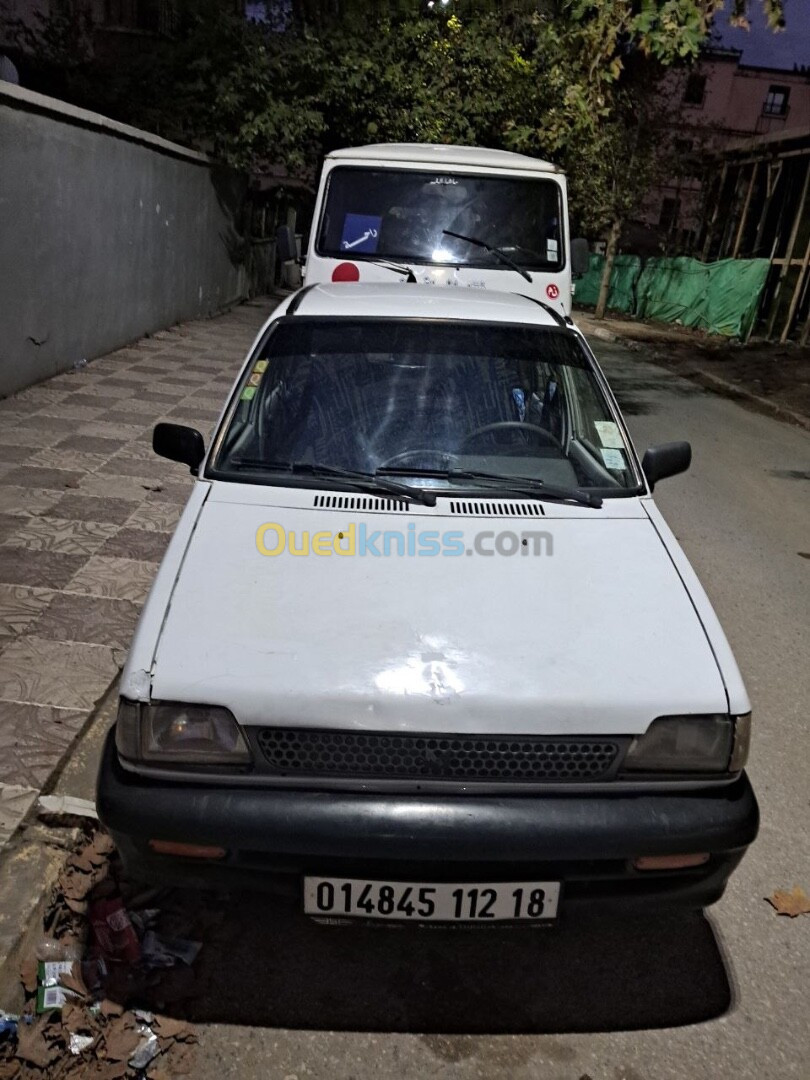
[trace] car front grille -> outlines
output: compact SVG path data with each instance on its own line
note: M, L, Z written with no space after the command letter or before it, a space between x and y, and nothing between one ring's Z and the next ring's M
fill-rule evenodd
M271 771L280 776L302 776L376 780L439 780L531 783L604 780L612 778L624 740L534 737L485 738L470 736L334 731L280 728L261 728L257 733L258 744Z

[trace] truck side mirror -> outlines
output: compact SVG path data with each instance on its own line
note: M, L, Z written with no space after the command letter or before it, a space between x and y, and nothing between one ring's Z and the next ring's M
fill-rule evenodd
M572 276L577 277L584 276L588 271L590 267L590 255L588 241L584 238L576 238L571 241L571 260Z
M277 228L276 235L277 250L281 262L297 261L297 250L294 232L292 228L288 225L284 225Z
M686 471L691 463L691 444L685 441L679 441L651 447L646 451L642 460L642 468L650 490L653 490L657 481Z

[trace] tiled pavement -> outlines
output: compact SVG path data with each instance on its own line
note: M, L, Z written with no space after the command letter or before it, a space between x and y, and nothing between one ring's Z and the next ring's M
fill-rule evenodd
M122 665L138 614L190 489L188 469L153 455L150 430L158 420L191 424L208 436L254 335L278 300L267 299L246 304L216 319L181 325L91 362L79 372L60 375L0 402L0 844L4 843L60 761Z

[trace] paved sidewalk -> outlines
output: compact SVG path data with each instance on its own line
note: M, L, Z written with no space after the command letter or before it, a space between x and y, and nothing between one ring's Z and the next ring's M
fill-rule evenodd
M59 763L122 666L137 617L190 489L188 468L157 457L151 450L151 427L160 420L191 424L208 436L255 333L279 299L268 298L247 303L218 318L181 325L91 362L82 371L58 376L0 402L0 845L7 840Z

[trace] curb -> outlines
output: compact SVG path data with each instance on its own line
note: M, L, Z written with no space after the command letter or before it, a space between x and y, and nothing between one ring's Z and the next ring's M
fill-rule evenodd
M680 377L689 379L708 389L748 406L754 411L778 420L810 431L810 417L797 413L779 404L745 389L703 369L697 368L688 374L675 371Z
M27 955L32 955L42 930L42 919L49 896L64 863L81 832L70 825L47 825L38 820L38 801L35 800L26 817L0 853L0 1008L15 1013L19 1012L22 999L19 972L22 959ZM95 797L95 777L101 744L115 714L119 681L116 677L70 749L55 779L46 789L48 794L67 794L91 800Z
M810 417L803 415L760 395L754 393L713 373L697 367L688 372L682 371L672 365L661 351L660 344L621 336L601 327L581 327L585 336L620 344L635 352L641 352L648 346L650 362L667 369L677 376L694 382L710 390L748 406L751 410L789 424L810 431Z

